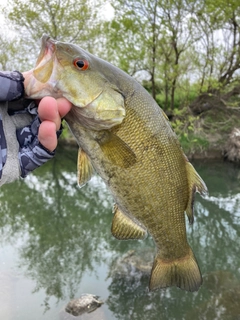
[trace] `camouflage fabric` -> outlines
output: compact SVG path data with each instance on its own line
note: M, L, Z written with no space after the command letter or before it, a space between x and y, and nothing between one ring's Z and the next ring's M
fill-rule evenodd
M2 118L0 114L0 180L2 176L2 170L6 162L7 154L7 146L5 137L2 122Z
M0 72L0 101L10 101L14 100L19 99L24 95L24 87L23 83L24 79L22 74L20 72L16 71L11 72L9 71L3 71L5 72Z
M21 177L25 177L29 173L49 160L55 155L55 151L51 152L42 146L38 139L38 131L40 123L41 123L39 118L37 115L37 109L33 102L26 110L31 114L36 116L33 121L30 125L23 128L17 130L16 133L17 139L19 143L19 159L21 171ZM62 131L62 127L57 133L58 138Z
M11 103L3 102L0 105L0 185L11 182L20 177L24 177L29 173L46 162L54 156L55 151L51 152L42 146L38 139L38 131L40 123L40 120L37 113L37 106L32 101L26 109L14 111L9 107ZM10 101L21 98L24 94L23 77L17 70L13 72L0 72L0 101ZM61 133L62 128L57 133L58 138ZM19 105L23 102L19 100Z

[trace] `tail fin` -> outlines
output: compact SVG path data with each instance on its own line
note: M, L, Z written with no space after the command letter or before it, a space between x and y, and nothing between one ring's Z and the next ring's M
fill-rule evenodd
M154 290L160 288L164 288L172 286L176 286L184 290L192 292L198 290L202 283L202 278L201 273L196 260L192 251L189 246L189 254L182 258L170 261L167 261L161 258L158 253L156 257L152 269L150 282L149 287L150 290Z

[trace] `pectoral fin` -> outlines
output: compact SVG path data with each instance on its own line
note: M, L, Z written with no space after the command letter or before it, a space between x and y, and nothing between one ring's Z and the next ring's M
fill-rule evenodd
M78 156L78 162L77 166L78 170L78 185L81 187L85 185L91 178L93 174L94 170L90 160L87 154L80 148L79 147Z
M186 209L186 213L188 217L190 223L192 224L194 220L193 211L194 198L195 192L199 192L202 195L206 194L208 191L206 186L204 182L198 174L194 168L191 164L191 163L187 161L186 163L186 167L188 179L189 189L189 196L188 203Z
M119 209L116 204L113 211L114 213L113 221L112 222L112 226L111 230L114 237L121 240L134 239L143 239L146 237L147 233L145 229L135 222L121 211Z
M135 154L127 144L120 138L118 136L107 131L103 131L101 137L97 141L99 144L103 152L109 160L111 162L115 165L123 168L127 168L130 167L136 163L136 156Z

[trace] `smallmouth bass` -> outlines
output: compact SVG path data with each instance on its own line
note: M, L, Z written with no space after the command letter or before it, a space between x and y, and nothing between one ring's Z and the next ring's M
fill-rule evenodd
M84 185L91 177L94 171L98 173L110 189L115 200L112 233L118 239L144 239L149 232L155 242L158 251L153 264L149 286L150 290L172 286L176 286L188 291L197 291L202 283L202 276L196 260L187 240L185 221L185 211L190 222L193 223L193 205L195 192L202 194L206 193L207 189L204 183L184 154L177 138L173 131L166 115L142 86L126 73L107 62L85 51L76 45L53 40L45 34L42 38L42 48L35 67L32 71L32 78L26 90L27 96L33 98L41 98L49 94L55 98L63 96L75 105L65 118L79 145L78 168L78 180L80 186Z

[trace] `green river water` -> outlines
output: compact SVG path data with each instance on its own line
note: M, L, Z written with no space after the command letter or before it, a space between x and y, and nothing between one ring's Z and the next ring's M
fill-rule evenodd
M225 162L195 162L194 166L207 184L210 193L205 199L197 195L195 203L195 221L192 227L187 223L188 240L198 260L204 279L201 289L196 293L189 293L176 288L147 292L149 274L142 274L133 267L124 265L116 266L116 261L131 250L138 256L153 262L154 244L150 237L142 241L119 241L112 237L111 232L112 209L113 201L103 182L96 176L80 190L77 185L76 172L77 151L59 149L56 157L51 161L23 180L1 187L0 195L0 320L62 320L65 316L62 312L64 305L71 299L84 293L98 294L105 303L85 319L112 320L205 319L240 320L240 168Z

